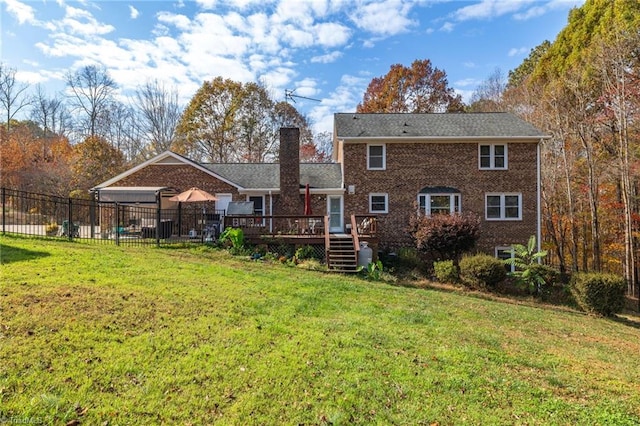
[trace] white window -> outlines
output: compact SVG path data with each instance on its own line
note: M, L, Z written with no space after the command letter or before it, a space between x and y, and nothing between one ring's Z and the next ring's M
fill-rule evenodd
M512 247L503 246L495 247L495 257L503 261L505 260L514 258L514 251ZM505 269L509 272L515 272L515 265L512 264L510 265L505 264Z
M505 193L503 194L486 194L485 205L485 216L486 220L522 220L522 194L515 194Z
M367 145L367 170L386 170L386 147L384 144L380 145L373 145L369 144L371 145Z
M371 193L369 196L369 213L388 213L388 194L384 193Z
M445 214L460 213L460 194L454 193L446 194L439 193L435 194L418 194L418 200L420 211L427 215L431 215L445 213Z
M507 169L507 145L479 145L479 169Z

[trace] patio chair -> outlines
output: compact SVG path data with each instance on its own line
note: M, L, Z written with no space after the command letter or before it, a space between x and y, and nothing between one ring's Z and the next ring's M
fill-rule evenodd
M71 223L67 220L64 220L60 229L60 236L64 236L68 237L79 238L80 236L79 228L79 224Z

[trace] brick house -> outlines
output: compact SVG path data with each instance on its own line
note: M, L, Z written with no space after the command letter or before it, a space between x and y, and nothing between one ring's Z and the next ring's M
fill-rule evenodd
M539 130L514 115L506 113L404 114L345 114L335 114L334 127L334 159L341 165L345 187L344 212L370 213L378 216L381 247L396 248L413 244L406 230L410 216L418 209L427 214L447 212L473 212L481 218L481 237L478 248L488 253L504 256L509 246L515 243L525 243L532 234L540 240L540 164L539 143L546 137Z
M171 152L161 154L93 188L104 199L161 201L162 208L170 207L166 199L175 193L196 186L217 196L216 209L225 209L230 201L254 201L255 215L302 215L305 186L309 183L313 213L329 217L329 232L338 234L349 232L351 215L377 216L379 247L391 249L413 245L407 230L410 216L419 209L428 214L447 212L473 212L481 218L481 237L479 249L501 256L511 244L525 243L532 234L540 238L540 173L539 144L546 136L534 127L510 113L396 114L367 114L335 113L333 163L315 164L299 163L299 129L281 128L279 164L201 164Z
M163 209L176 209L177 203L168 200L172 196L193 187L198 187L216 196L215 210L226 211L231 202L252 201L255 216L286 215L304 215L304 199L307 183L310 188L311 207L314 214L323 216L327 210L327 200L334 195L342 195L344 191L340 166L335 163L299 163L299 128L282 128L280 138L280 163L242 163L224 164L198 163L178 154L168 151L140 164L109 180L96 185L92 190L99 201L114 202L152 207L158 205Z

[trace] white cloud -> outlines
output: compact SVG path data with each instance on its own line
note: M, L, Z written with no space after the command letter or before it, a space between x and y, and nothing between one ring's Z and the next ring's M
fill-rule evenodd
M30 6L24 3L22 3L16 0L4 0L6 6L7 12L15 17L20 25L27 23L33 23L36 21L35 16L34 9Z
M140 13L134 6L130 5L129 6L130 14L130 18L134 20L138 18L140 14Z
M371 33L385 35L389 36L406 32L412 27L416 26L417 22L410 19L408 16L411 9L411 4L405 3L401 0L384 0L384 1L361 4L357 4L356 10L351 14L351 18L358 27Z
M311 64L312 63L330 63L334 62L338 59L343 56L343 53L339 51L334 51L325 55L315 56L310 59Z
M157 18L160 23L168 25L173 25L178 29L184 31L189 31L191 24L191 20L187 16L179 14L174 14L166 11L162 11L158 13Z
M586 0L481 0L480 2L465 6L457 10L453 15L457 21L478 20L484 19L488 20L499 17L504 15L513 14L513 18L517 20L526 20L539 17L553 10L562 9L567 9L581 6Z
M344 112L352 112L356 110L357 105L362 99L362 95L365 91L370 81L368 78L360 77L346 74L341 77L340 85L334 89L332 93L322 99L320 105L313 107L309 115L314 125L315 132L333 132L333 121L335 113Z
M482 0L481 2L459 8L454 14L457 21L464 21L476 19L491 19L511 13L515 13L535 0Z
M520 56L526 54L529 50L525 47L522 47L518 48L511 48L508 53L508 56L511 57L516 56Z
M83 36L100 35L104 35L112 32L116 29L112 25L99 23L91 13L85 10L69 6L65 6L65 15L63 19L59 21L52 21L49 23L56 27L58 31L63 31Z
M476 86L479 84L479 80L472 78L468 78L460 80L459 80L453 83L455 84L452 85L463 87Z
M325 47L333 47L345 44L350 39L351 31L346 26L336 23L322 23L315 26L313 29L316 35L316 39L319 44Z
M441 26L440 31L447 32L452 32L454 28L455 27L453 23L449 22L446 22Z
M214 9L217 3L217 0L196 0L195 3L201 8L206 10L210 10Z

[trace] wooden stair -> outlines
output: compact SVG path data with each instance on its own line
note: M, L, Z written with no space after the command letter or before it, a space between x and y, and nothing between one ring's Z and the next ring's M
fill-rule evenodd
M353 273L357 272L357 254L354 245L353 238L351 235L343 234L331 234L329 237L329 244L327 248L327 263L330 271L348 273Z

